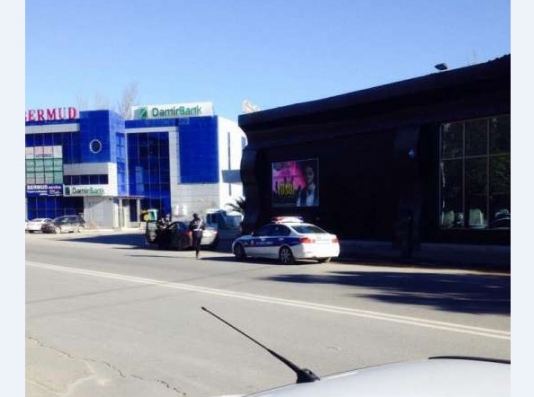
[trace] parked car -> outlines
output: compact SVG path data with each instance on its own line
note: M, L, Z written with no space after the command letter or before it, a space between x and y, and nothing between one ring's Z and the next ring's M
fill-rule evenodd
M292 264L299 260L316 260L321 263L328 263L331 259L339 256L340 248L337 236L328 232L313 224L305 223L298 217L278 217L251 234L239 237L232 242L232 251L237 259L242 260L247 257L279 259L282 264Z
M54 219L50 222L43 224L42 231L46 233L61 233L70 232L68 233L77 232L82 232L85 228L86 223L82 216L78 215L68 215L64 216L60 216Z
M156 237L155 242L159 249L169 249L184 250L192 248L192 234L188 227L188 223L181 221L173 221L166 227L156 230ZM211 249L215 249L218 243L218 231L212 228L206 228L203 233L203 236L201 242L201 246Z
M35 218L27 222L26 226L26 230L30 233L38 232L42 232L42 226L47 223L52 222L52 218Z

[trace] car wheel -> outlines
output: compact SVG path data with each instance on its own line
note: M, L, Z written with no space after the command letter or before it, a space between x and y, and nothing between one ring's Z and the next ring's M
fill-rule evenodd
M282 247L279 252L279 258L281 263L285 265L290 265L295 263L295 261L294 257L290 248L286 247Z
M238 260L243 260L246 258L246 254L243 246L241 245L243 244L236 244L234 247L233 252L235 256Z
M54 229L54 231L56 234L60 234L61 232L61 228L58 226L57 225Z
M318 259L318 262L321 263L327 263L331 261L331 258L329 257L325 258L322 258Z

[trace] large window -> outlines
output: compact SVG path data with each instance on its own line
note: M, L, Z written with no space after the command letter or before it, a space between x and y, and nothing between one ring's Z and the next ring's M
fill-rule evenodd
M128 153L128 162L129 194L144 196L140 203L143 209L155 208L166 214L171 212L170 181L169 138L167 132L154 132L152 133L132 133L127 135L128 143L127 147Z
M510 115L443 124L441 128L440 145L441 143L440 164L441 189L440 194L441 209L440 226L444 228L494 229L501 228L510 228Z
M62 146L43 146L25 147L26 162L26 185L37 184L63 184L63 161Z

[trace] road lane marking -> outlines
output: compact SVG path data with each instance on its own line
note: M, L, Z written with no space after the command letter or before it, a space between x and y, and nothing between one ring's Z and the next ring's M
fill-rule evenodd
M142 284L159 286L193 292L208 294L252 301L282 305L299 308L353 316L393 322L448 331L492 338L510 340L511 332L438 321L357 309L347 308L329 305L271 297L247 293L224 290L165 281L90 270L26 261L27 266L67 273L85 275Z

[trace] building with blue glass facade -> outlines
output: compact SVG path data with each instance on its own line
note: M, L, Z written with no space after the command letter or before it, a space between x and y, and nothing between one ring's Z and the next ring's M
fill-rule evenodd
M81 111L71 108L28 110L26 116L26 218L49 217L71 214L82 214L91 228L116 228L137 226L143 209L156 209L162 214L170 214L174 217L187 216L195 212L203 213L209 208L221 208L243 194L239 171L242 151L246 143L245 134L236 123L213 114L211 103L146 106L133 108L133 119L126 120L111 110Z

